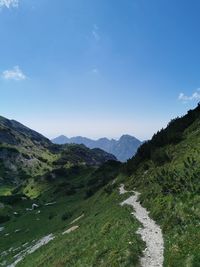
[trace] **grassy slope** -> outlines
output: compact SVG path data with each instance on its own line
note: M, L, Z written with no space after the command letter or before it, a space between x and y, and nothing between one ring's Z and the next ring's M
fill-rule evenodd
M131 189L136 187L142 193L141 198L142 203L151 211L151 215L161 226L163 230L165 238L165 262L164 266L169 267L185 266L186 267L200 267L200 233L199 229L200 215L200 121L198 117L183 133L182 136L182 141L175 144L168 144L162 147L162 153L160 148L154 150L152 157L139 163L135 172L125 180ZM163 163L159 161L165 155ZM154 153L158 153L156 157Z
M5 153L5 157L0 159L0 182L3 184L11 184L14 182L18 183L21 180L27 179L27 177L33 177L31 176L41 175L48 171L52 169L52 162L57 159L57 155L52 154L48 149L40 146L36 145L29 140L25 139L23 145L18 145L0 144L0 153Z
M7 185L15 183L16 185L30 178L45 174L53 169L61 167L68 167L81 164L83 165L98 166L108 160L117 160L114 156L99 149L90 149L82 145L75 145L75 144L59 146L60 145L54 145L46 138L40 134L15 121L9 120L0 116L0 185Z
M13 216L11 220L4 224L5 230L0 233L0 253L7 251L12 247L13 249L20 248L17 252L10 251L9 254L1 259L2 263L5 260L9 262L13 262L13 256L20 252L23 244L28 242L30 245L33 240L37 240L51 233L55 234L56 238L48 244L31 255L27 256L23 262L19 263L19 266L35 267L44 266L125 266L138 266L138 259L144 245L135 233L139 225L135 219L130 215L130 211L128 207L122 207L118 204L127 196L119 196L118 189L118 185L107 185L89 198L86 198L87 184L96 174L99 182L99 171L95 172L91 169L86 169L77 175L74 175L69 182L76 188L81 187L75 194L66 196L65 188L60 188L59 194L56 189L65 182L64 179L53 181L45 188L45 182L35 182L29 189L29 194L41 195L36 199L31 199L20 202L12 207L12 212L16 211L21 215L18 217ZM72 225L78 225L79 229L69 234L63 235L61 233L72 226L69 223L84 213L84 218ZM41 213L37 214L38 210L26 212L24 208L31 207L32 203L38 203ZM51 206L44 206L45 203L54 201L58 202ZM62 221L62 216L67 212L70 218ZM15 233L16 228L21 231ZM46 190L41 192L41 188ZM5 235L9 232L9 236Z
M34 254L27 257L19 266L82 266L133 266L131 265L137 266L138 256L141 250L141 244L134 233L137 228L137 224L126 209L119 206L120 200L116 192L109 196L108 196L100 192L81 205L85 215L79 222L74 223L74 225L79 225L80 228L74 232L67 235L59 235L59 231L56 239ZM62 228L62 231L70 227L67 221ZM132 245L128 243L132 241Z
M85 200L88 182L91 177L90 171L78 175L69 182L77 187L81 186L74 195L66 196L65 190L60 190L56 196L54 192L58 182L52 180L52 184L29 180L24 191L28 190L28 196L37 197L40 204L56 200L57 204L48 208L42 205L40 209L41 213L36 215L36 211L25 213L25 207L30 207L34 200L28 200L15 207L22 215L5 224L6 228L4 232L0 232L0 251L6 250L13 246L20 247L23 243L32 241L51 233L56 235L55 240L31 255L27 256L18 266L108 266L137 266L143 245L141 241L135 233L138 226L137 222L130 215L130 209L118 206L123 197L118 195L117 188L110 185L97 190L88 190L93 195ZM150 215L160 224L163 230L165 239L165 267L175 267L179 266L200 267L200 233L199 229L200 213L200 185L199 181L200 173L200 121L198 112L191 124L186 123L187 127L174 135L173 130L168 137L174 142L166 142L164 137L164 145L153 146L150 155L136 163L130 161L128 165L135 165L130 175L125 177L124 181L131 188L136 188L142 193L141 198L142 204L151 211ZM84 212L85 216L75 224L81 227L68 235L61 235L62 232L70 227L69 223L75 218L79 216ZM60 218L66 211L71 213L71 217L64 221ZM11 260L13 254L12 250L6 260ZM5 188L2 192L6 194L9 190ZM20 233L14 233L16 229L21 229ZM98 179L102 176L96 172ZM10 233L9 237L4 235ZM102 181L98 182L102 186Z
M17 183L21 180L23 180L30 176L38 175L42 174L51 169L52 162L56 160L56 156L51 153L48 148L52 144L49 140L41 135L17 122L9 120L0 116L0 184L2 185L6 183Z

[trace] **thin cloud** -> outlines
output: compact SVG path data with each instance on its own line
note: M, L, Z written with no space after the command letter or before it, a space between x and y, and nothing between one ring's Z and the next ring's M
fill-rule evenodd
M186 103L190 101L200 100L200 88L198 88L192 95L188 96L183 93L180 93L178 99L183 102Z
M97 25L95 23L93 26L92 34L94 38L97 42L100 41L101 37L100 39L99 30L99 29Z
M15 7L14 8L18 7L19 3L19 0L0 0L0 8L4 7L9 8Z
M18 81L25 80L27 77L26 76L19 67L20 66L17 66L13 67L13 69L3 71L2 76L3 79L8 80L13 80Z
M93 70L92 68L92 73L95 74L99 74L99 69L95 68Z

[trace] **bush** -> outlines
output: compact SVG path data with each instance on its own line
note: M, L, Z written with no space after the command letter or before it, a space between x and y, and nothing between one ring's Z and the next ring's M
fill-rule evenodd
M66 189L65 188L65 193L67 196L74 195L76 192L75 188L71 187L70 187Z
M49 219L50 220L57 216L57 214L53 212L51 212L48 217Z
M48 160L42 157L38 156L37 158L39 158L37 159L45 163L48 163Z
M16 195L4 196L0 196L0 202L2 202L6 204L11 205L16 204L16 203L21 201L22 197L24 197L24 195L22 194L14 194Z
M3 223L4 223L10 220L10 216L6 215L0 215L0 224Z
M170 159L168 155L165 151L164 149L157 149L152 153L151 158L153 162L160 166L161 165L170 161Z
M13 193L11 194L15 194L19 193L22 188L21 184L20 186L15 187L11 192Z
M62 216L63 217L61 217L63 221L67 220L72 217L72 213L68 211L69 212L65 212Z
M30 160L31 159L30 155L26 154L27 153L22 153L22 155L25 159Z
M101 188L105 186L111 181L114 179L115 179L119 172L121 165L121 163L120 162L112 161L108 161L101 166L95 171L91 174L91 178L89 180L87 184L88 188L86 192L86 198L88 198L92 196L94 194Z
M95 194L98 190L99 189L95 187L91 187L93 188L89 188L86 192L85 197L85 199L89 198Z
M109 185L111 184L107 185L104 189L104 192L109 195L113 192L114 186L115 185Z

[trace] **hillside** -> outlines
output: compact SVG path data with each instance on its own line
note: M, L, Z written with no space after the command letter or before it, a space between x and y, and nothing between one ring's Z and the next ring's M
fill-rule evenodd
M34 176L41 175L53 169L61 160L65 164L70 166L75 164L96 165L100 165L108 160L117 160L114 156L99 149L90 150L84 146L74 145L64 145L66 146L53 145L47 138L23 125L16 121L0 117L0 183L13 183L18 184L22 179L22 181Z
M28 129L23 127L17 128L7 119L1 126L3 134L1 140L1 161L2 184L0 188L0 266L7 266L75 266L116 266L120 265L124 267L133 263L138 263L143 244L135 233L138 226L137 220L130 217L128 208L123 208L118 204L125 198L118 195L118 184L113 182L117 178L122 164L116 161L115 157L99 149L90 149L82 145L54 145L38 134L35 141L35 133ZM35 160L42 169L37 169L35 164L28 165L30 158ZM21 176L20 170L26 171L26 176ZM38 163L43 163L49 168L45 168ZM48 161L41 160L41 156ZM119 238L123 239L119 245ZM130 239L131 244L126 241Z
M186 115L181 118L177 118L171 121L166 129L163 129L153 136L152 140L147 142L139 148L137 154L123 167L129 176L125 180L129 188L135 188L142 193L140 198L142 203L151 211L151 215L161 226L163 230L165 238L165 262L164 266L188 266L197 267L200 263L200 231L198 230L200 218L200 129L200 105L195 109L189 111Z
M101 138L97 140L93 140L85 137L81 137L81 136L69 138L63 135L60 136L52 140L53 143L58 144L73 144L71 143L79 144L83 144L88 147L92 149L95 148L99 148L103 150L116 156L116 157L119 161L124 162L132 157L136 152L138 148L142 143L141 141L134 137L129 135L124 135L118 140L105 138Z
M13 120L9 120L0 116L0 183L5 182L19 183L17 181L25 179L29 176L37 174L43 173L51 169L51 164L55 157L49 150L51 143L49 140L40 134Z
M200 155L200 105L195 109L190 111L183 117L172 120L167 127L154 135L152 139L141 146L135 156L126 163L122 164L114 160L107 160L107 154L99 156L100 150L92 150L82 145L52 145L48 148L49 154L55 156L50 169L44 173L38 174L27 179L17 187L12 185L4 185L0 190L0 245L1 265L6 266L12 263L17 267L62 266L86 266L98 266L102 267L113 266L127 267L132 266L139 266L140 258L145 252L146 244L141 240L138 229L141 225L138 221L146 223L151 221L150 216L159 226L153 235L157 235L156 231L162 231L164 238L164 267L199 267L200 259L200 233L198 228L200 219ZM138 209L138 196L141 204L147 211L136 218L131 215L133 209L129 206L121 206L120 203L132 205ZM120 183L124 183L127 190L122 190L124 194L119 195ZM142 193L133 197L133 190ZM44 242L46 242L40 249L34 250Z
M41 145L46 146L50 145L50 141L45 137L33 130L32 130L18 122L14 120L9 120L1 116L0 117L0 125L1 129L0 134L0 142L2 143L6 143L11 145L15 145L19 144L24 145L26 144L26 140L28 139L37 145Z

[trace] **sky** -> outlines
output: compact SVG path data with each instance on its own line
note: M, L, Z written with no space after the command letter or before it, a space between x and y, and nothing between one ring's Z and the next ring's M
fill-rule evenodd
M200 100L200 4L199 0L79 0L0 0L0 115L20 122L50 138L63 134L69 137L80 135L95 138L104 137L117 138L124 134L131 134L142 140L150 139L153 134L166 125L171 119L184 114L190 109L195 107Z

